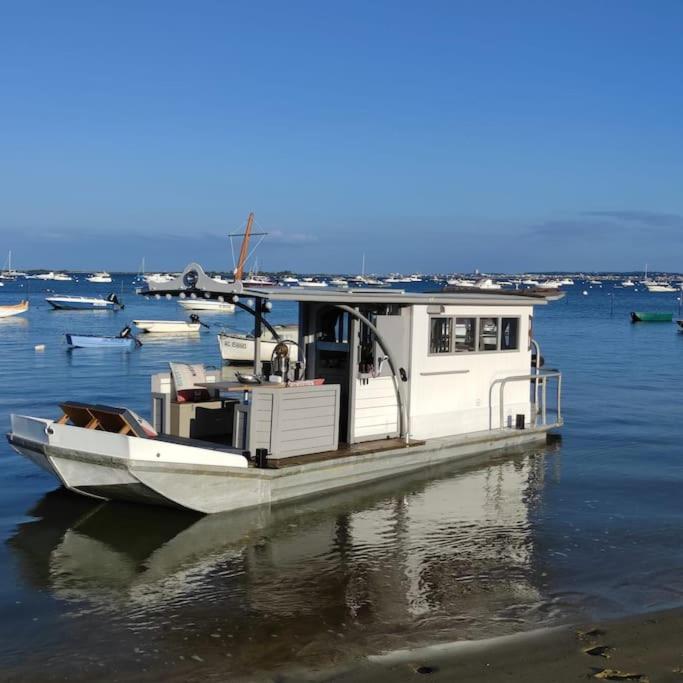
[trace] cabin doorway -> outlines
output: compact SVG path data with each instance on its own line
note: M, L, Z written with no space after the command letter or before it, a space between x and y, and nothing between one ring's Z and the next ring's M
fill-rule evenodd
M340 388L340 402L339 439L340 443L348 443L350 382L351 368L351 320L349 314L334 306L324 306L319 309L315 317L316 340L315 345L315 364L316 376L322 378L329 384L338 384Z

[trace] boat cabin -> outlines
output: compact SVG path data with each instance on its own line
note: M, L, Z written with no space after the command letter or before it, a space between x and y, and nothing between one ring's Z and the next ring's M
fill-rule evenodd
M180 369L153 377L153 423L159 433L223 442L271 467L330 457L344 449L366 453L431 440L521 430L547 430L561 425L561 373L541 368L542 356L533 335L533 308L559 296L555 293L445 291L419 294L396 289L268 288L249 289L237 283L221 283L208 277L197 264L190 264L178 278L168 283L151 283L140 293L147 296L216 299L230 302L253 314L255 323L253 375L225 381L219 373L201 375L201 369L189 369L200 375L179 377ZM298 303L298 340L283 340L265 361L259 341L265 330L279 337L267 318L272 306L284 300ZM195 392L190 401L181 394L188 386Z

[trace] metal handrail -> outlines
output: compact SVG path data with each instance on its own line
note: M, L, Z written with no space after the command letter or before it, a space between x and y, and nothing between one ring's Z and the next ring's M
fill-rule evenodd
M400 438L404 440L406 445L409 445L410 432L407 402L398 366L395 361L395 357L392 352L386 340L374 324L356 308L343 304L335 304L336 307L348 313L353 317L365 324L373 333L377 342L385 354L391 370L397 400L399 423L399 430Z
M556 405L558 425L562 423L561 412L561 391L562 373L557 370L542 371L537 367L535 373L511 376L496 379L492 381L489 391L489 429L493 430L493 391L496 384L500 384L499 405L499 427L503 429L505 416L504 405L504 391L507 384L514 381L534 381L534 399L533 403L534 413L534 426L538 426L538 390L539 380L557 379L557 401ZM543 381L541 394L542 424L547 427L547 382Z

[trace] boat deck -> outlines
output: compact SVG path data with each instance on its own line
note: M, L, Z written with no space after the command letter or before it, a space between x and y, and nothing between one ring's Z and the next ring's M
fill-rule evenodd
M407 445L404 439L396 438L384 439L353 444L343 444L336 450L283 458L267 458L267 466L271 469L277 469L346 457L367 455L396 449L407 448L424 445L424 441L411 439Z

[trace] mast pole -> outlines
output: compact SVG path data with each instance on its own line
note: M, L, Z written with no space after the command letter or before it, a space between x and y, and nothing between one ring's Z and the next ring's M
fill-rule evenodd
M236 282L242 280L243 276L245 263L248 256L248 250L251 232L253 226L254 214L252 211L249 215L240 251L238 262L234 272L234 279Z

